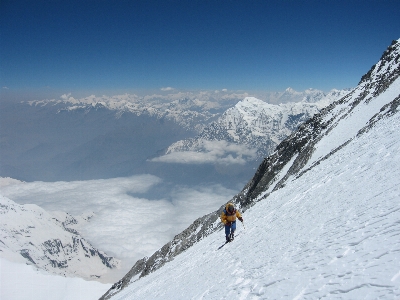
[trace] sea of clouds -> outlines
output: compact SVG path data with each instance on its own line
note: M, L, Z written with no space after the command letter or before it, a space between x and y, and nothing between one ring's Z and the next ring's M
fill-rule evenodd
M23 182L6 178L0 178L1 194L5 196L19 204L36 204L49 212L60 211L66 212L75 217L94 215L88 222L83 222L78 229L81 235L97 248L122 260L122 268L116 278L131 268L137 260L150 255L169 241L177 234L186 228L197 218L215 210L228 201L238 192L227 188L219 184L203 186L171 186L162 199L148 199L146 194L164 182L161 178L151 175L140 175L130 177L82 181L62 182Z
M172 163L191 164L203 164L226 165L245 165L250 160L256 159L257 149L250 148L245 145L236 144L225 141L216 141L200 140L193 150L189 151L182 151L172 152L162 156L151 159L154 162Z

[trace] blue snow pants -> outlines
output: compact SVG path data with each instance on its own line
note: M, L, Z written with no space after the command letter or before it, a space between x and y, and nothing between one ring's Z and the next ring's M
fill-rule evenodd
M225 232L226 236L229 236L232 231L233 234L236 229L236 221L234 221L234 223L233 221L229 227L229 225L225 225Z

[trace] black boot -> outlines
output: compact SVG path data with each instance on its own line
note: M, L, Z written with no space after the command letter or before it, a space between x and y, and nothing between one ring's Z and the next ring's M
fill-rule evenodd
M226 243L230 242L230 240L229 236L226 236Z

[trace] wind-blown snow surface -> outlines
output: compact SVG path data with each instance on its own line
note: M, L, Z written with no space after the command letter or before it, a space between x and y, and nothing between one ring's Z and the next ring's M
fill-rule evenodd
M0 257L0 299L6 300L10 299L17 300L42 300L47 299L52 300L56 299L71 300L83 299L88 300L93 300L98 299L100 295L106 291L110 285L102 284L98 282L86 281L80 278L67 278L48 274L41 270L37 270L32 266L11 262Z
M374 124L336 151L297 178L288 179L284 187L275 191L244 213L245 229L239 225L235 241L218 250L224 240L224 231L217 231L197 243L154 272L132 283L111 299L314 299L318 298L343 299L398 299L400 295L400 113L379 117ZM338 144L336 130L345 132L339 122L316 146L316 150L309 161L313 162L326 153L327 144L332 151ZM369 108L367 103L345 116L347 128L360 129L367 124L358 122L361 112L368 114ZM375 99L381 107L393 100L392 96L400 93L400 79L397 79L386 92Z

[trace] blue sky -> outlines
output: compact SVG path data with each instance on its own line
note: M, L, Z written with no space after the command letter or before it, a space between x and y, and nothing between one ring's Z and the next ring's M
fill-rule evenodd
M151 1L39 1L1 0L0 5L0 20L1 32L0 61L1 71L0 84L2 94L15 93L49 94L54 93L114 93L141 90L158 90L163 87L173 87L177 89L213 89L282 91L289 86L299 91L311 87L327 91L333 88L353 87L377 60L392 40L400 38L400 1L288 1L218 1Z

